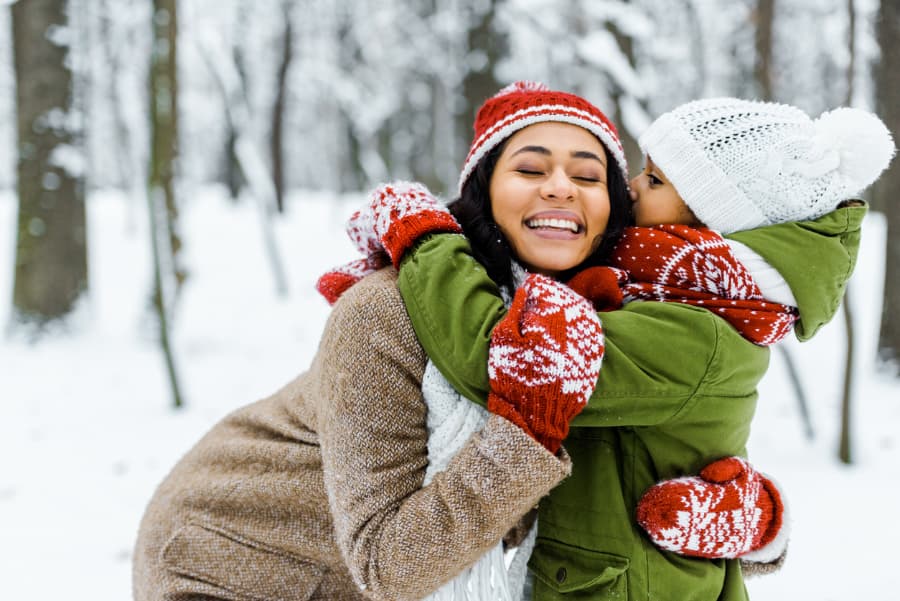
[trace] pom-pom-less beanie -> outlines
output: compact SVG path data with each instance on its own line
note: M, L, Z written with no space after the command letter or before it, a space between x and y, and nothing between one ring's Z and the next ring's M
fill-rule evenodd
M895 150L890 131L876 115L859 109L841 108L825 113L815 120L798 108L783 104L727 98L713 98L686 103L659 117L639 139L640 148L662 171L697 218L710 228L726 233L779 223L817 218L835 209L840 202L860 193L873 182L889 164Z

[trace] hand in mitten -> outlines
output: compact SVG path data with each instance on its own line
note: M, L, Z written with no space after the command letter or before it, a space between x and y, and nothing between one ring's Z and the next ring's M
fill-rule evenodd
M355 260L326 272L317 281L316 290L325 297L329 304L333 305L345 291L351 287L364 277L389 264L389 259L385 253L378 252L361 259Z
M489 353L490 392L488 398L488 409L516 424L540 442L552 453L556 453L568 432L570 420L584 408L596 384L604 351L604 342L601 323L590 302L559 282L538 274L531 274L517 291L508 313L493 330Z
M786 548L788 528L782 496L773 481L758 472L744 460L737 457L728 457L709 464L701 472L699 477L685 477L664 481L650 488L639 501L636 514L637 520L658 547L683 555L708 558L736 558L761 562L775 561Z
M404 253L419 238L427 233L446 232L461 233L461 228L446 208L422 184L400 181L381 185L370 193L363 208L355 212L347 222L346 232L356 247L366 257L351 262L331 270L319 278L315 288L333 305L344 292L365 276L391 263L397 268Z
M360 251L367 256L380 251L388 254L394 267L398 268L404 253L421 237L426 234L440 232L462 233L462 229L444 205L439 202L423 184L399 181L380 185L369 195L365 206L352 215L347 225L347 233Z
M596 311L607 311L620 308L623 303L623 293L620 286L628 281L628 275L626 271L618 268L603 266L596 266L587 268L579 272L568 281L567 285L579 294L592 302Z

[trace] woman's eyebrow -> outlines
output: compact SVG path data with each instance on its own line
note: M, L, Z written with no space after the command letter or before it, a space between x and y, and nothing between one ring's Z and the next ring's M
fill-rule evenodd
M541 154L548 155L552 155L552 152L547 148L542 146L536 145L527 145L529 146L524 146L513 153L510 157L526 152L535 152Z
M595 160L599 162L605 166L606 164L605 160L601 157L593 152L587 151L573 151L571 154L572 158L587 159Z

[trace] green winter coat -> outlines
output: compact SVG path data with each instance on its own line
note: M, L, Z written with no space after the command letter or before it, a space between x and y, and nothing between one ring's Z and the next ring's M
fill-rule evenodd
M739 561L686 558L654 547L633 519L636 503L646 489L660 480L695 473L720 456L744 455L757 399L757 385L769 365L769 349L746 342L727 322L704 309L675 303L633 302L618 310L601 314L606 337L606 353L598 384L589 404L574 421L565 445L573 461L573 474L540 502L539 539L529 564L536 578L534 599L701 600L747 600ZM398 283L420 343L445 376L463 395L485 404L489 385L486 367L491 330L505 312L496 286L471 255L467 240L458 234L428 237L404 258ZM815 221L775 225L728 236L754 249L783 275L798 302L800 319L795 331L801 341L809 338L834 315L855 262L865 206L839 209Z

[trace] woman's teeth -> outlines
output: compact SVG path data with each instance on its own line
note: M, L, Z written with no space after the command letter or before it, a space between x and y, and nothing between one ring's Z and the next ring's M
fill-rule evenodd
M526 225L530 228L534 229L543 228L548 228L566 230L570 231L574 233L579 233L580 227L576 222L562 219L549 218L542 218L540 219L533 219L526 221Z

